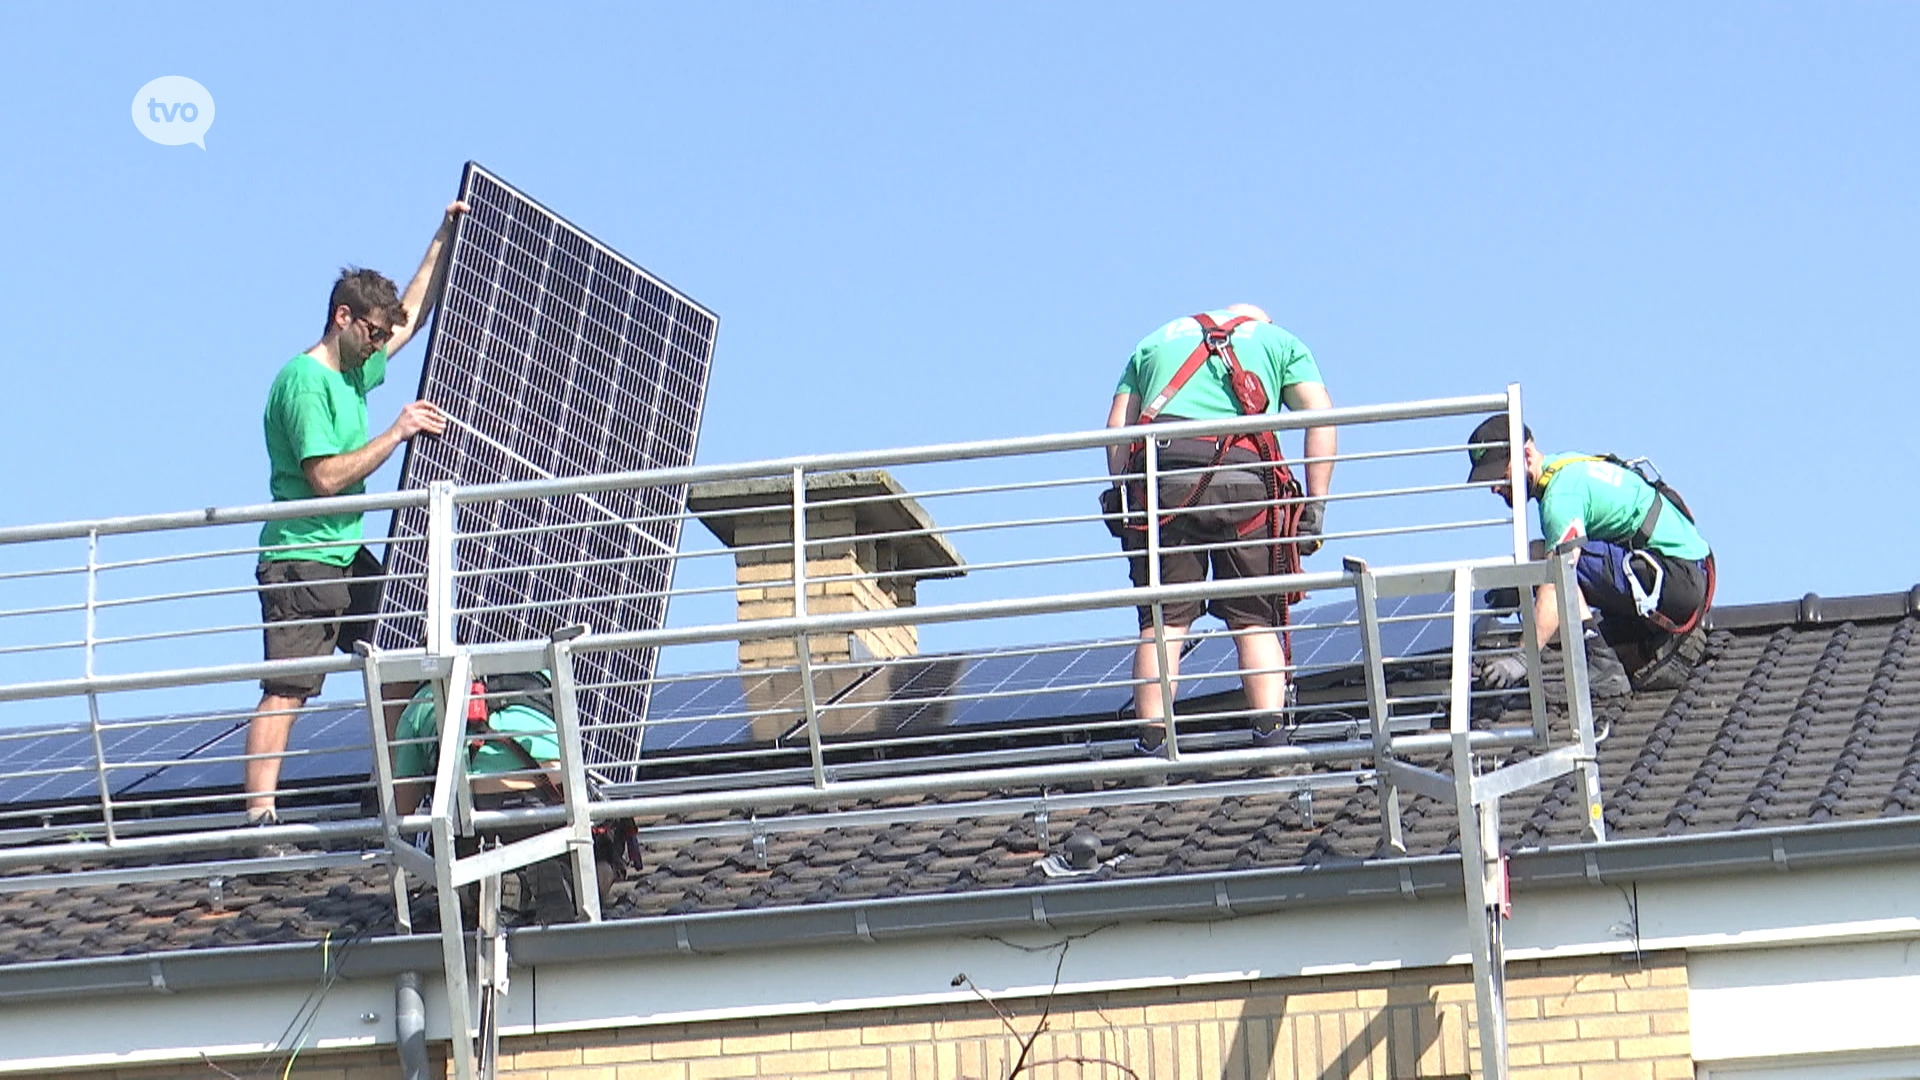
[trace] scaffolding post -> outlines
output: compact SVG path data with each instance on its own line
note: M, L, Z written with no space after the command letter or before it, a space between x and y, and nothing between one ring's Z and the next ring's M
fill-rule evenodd
M1347 556L1342 567L1354 576L1357 620L1359 624L1368 707L1376 763L1392 757L1389 709L1386 690L1385 655L1380 633L1377 582L1364 560ZM1378 775L1382 822L1388 845L1397 853L1406 853L1401 813L1400 793L1392 769L1381 769Z
M595 860L583 740L578 718L571 641L590 630L585 624L577 624L554 632L547 646L547 659L555 721L561 756L561 784L567 815L568 846L574 882L576 910L591 923L602 920L598 874Z
M1500 913L1495 890L1489 888L1488 865L1498 866L1497 794L1485 800L1488 811L1483 819L1482 802L1476 791L1476 762L1470 748L1471 719L1473 576L1470 568L1462 566L1454 571L1450 715L1451 757L1465 889L1482 1066L1483 1080L1507 1080L1507 1066L1503 968L1498 925Z

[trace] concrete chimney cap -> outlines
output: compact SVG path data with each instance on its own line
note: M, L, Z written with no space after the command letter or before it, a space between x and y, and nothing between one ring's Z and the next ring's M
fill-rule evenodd
M935 578L964 576L964 560L946 539L934 532L936 527L924 507L885 470L854 470L806 475L805 498L810 506L853 500L856 535L912 533L880 540L894 547L896 569L923 572L920 577ZM706 482L689 487L686 507L723 543L733 548L738 524L792 507L792 478L782 476Z

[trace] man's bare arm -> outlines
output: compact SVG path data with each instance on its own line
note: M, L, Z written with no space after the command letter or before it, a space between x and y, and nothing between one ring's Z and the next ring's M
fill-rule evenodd
M1139 396L1131 393L1119 393L1114 397L1106 425L1109 429L1130 426L1137 423L1141 408ZM1126 471L1130 450L1124 443L1107 447L1108 466L1110 475L1118 475Z
M364 479L378 469L398 447L420 433L442 434L447 426L446 415L430 402L416 401L404 407L394 424L358 449L333 455L306 458L302 462L302 469L309 486L319 498L336 495Z
M395 326L393 334L386 346L389 356L398 352L425 323L430 310L438 301L444 284L446 244L450 240L457 217L468 210L467 204L457 201L450 204L415 273L401 298L401 302L408 315L407 322Z
M1337 429L1331 426L1307 428L1304 439L1304 452L1307 458L1325 458L1330 460L1308 462L1306 469L1305 494L1322 499L1329 493L1334 464L1331 458L1337 453ZM1300 411L1332 408L1332 403L1324 385L1320 383L1296 383L1283 388L1283 399L1290 410Z

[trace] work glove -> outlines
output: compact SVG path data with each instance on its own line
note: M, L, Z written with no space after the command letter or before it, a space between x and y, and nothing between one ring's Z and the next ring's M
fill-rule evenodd
M1297 550L1302 557L1312 555L1324 545L1320 539L1323 527L1325 507L1324 501L1315 500L1304 504L1297 522L1295 533Z
M1524 661L1520 656L1507 655L1480 661L1475 666L1475 682L1483 688L1501 690L1512 688L1525 683L1527 679L1527 669Z

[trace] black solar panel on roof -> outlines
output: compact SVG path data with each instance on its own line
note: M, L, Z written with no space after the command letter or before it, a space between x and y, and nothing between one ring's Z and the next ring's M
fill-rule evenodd
M975 729L1115 716L1132 701L1131 672L1133 644L1119 643L1054 649L1010 648L967 658L932 656L871 666L838 700L819 689L823 737L868 739L960 728ZM656 691L643 746L651 754L771 745L800 722L797 674L729 675L664 682ZM1355 625L1356 609L1352 601L1337 601L1294 613L1293 658L1301 676L1355 667L1362 662L1361 638ZM1435 594L1383 599L1380 603L1382 647L1387 657L1409 657L1449 649L1451 595ZM1227 637L1205 637L1181 660L1180 700L1192 701L1239 688L1237 648ZM767 709L774 689L787 724L771 724L748 713Z
M241 775L237 758L245 753L246 719L224 713L208 715L176 715L103 722L100 731L107 787L124 814L128 805L157 806L188 794L237 789ZM0 740L0 834L17 827L32 827L46 817L96 819L100 788L90 731L72 725L6 733ZM371 771L370 731L364 706L318 707L294 724L280 781L290 788L326 783L363 783ZM206 809L205 800L178 809Z
M717 326L717 316L477 165L468 163L460 192L472 209L459 220L418 395L439 405L455 420L444 436L411 441L402 467L401 488L422 488L439 479L474 484L688 466L693 462ZM460 519L458 607L466 611L455 631L462 644L538 639L564 625L585 622L601 633L650 629L663 625L685 500L684 486L465 507ZM639 721L656 657L648 651L582 655L576 675L583 685L612 687L582 695L582 716L588 727ZM419 612L425 605L424 583L409 579L389 584L379 641L384 649L421 645ZM589 752L594 762L631 760L637 747L630 733L601 730ZM388 546L389 574L421 575L425 554L418 542ZM418 509L394 514L392 537L423 537L427 513Z

